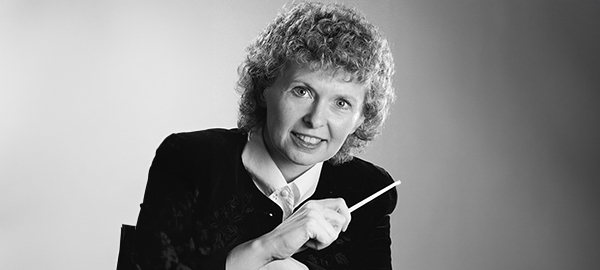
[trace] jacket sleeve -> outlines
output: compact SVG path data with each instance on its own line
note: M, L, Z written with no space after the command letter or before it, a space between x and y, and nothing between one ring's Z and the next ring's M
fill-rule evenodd
M354 269L368 269L372 270L387 269L392 269L391 260L391 249L390 226L390 215L385 215L381 220L367 244L360 254L361 259L357 262L364 262L358 267L354 267Z
M371 270L392 269L391 258L391 239L390 234L391 224L391 220L390 216L394 210L397 202L397 192L395 187L380 197L376 205L378 209L372 211L376 211L380 209L386 209L378 215L379 220L375 228L358 255L360 259L356 261L361 262L359 266L353 266L353 269L367 269ZM390 179L389 174L381 169Z
M307 249L295 255L295 258L302 262L311 270L346 270L350 269L361 270L392 269L391 260L390 217L395 208L397 200L397 192L395 188L385 193L353 212L351 221L347 231L340 233L339 238L324 250L318 250ZM324 187L314 199L320 199L330 197L343 197L348 205L353 205L358 202L393 182L391 176L383 169L361 160L335 167L331 166L325 167L322 176L323 183L328 182L333 184Z
M205 196L207 188L202 186L202 175L198 171L207 170L210 166L207 160L208 153L198 154L198 146L190 142L189 138L177 134L173 134L166 138L158 148L150 169L145 193L136 228L136 236L134 256L138 269L225 269L225 254L219 253L204 254L196 248L194 240L198 238L193 218L201 214L202 208L198 205L207 205L202 201L209 196Z
M378 216L378 221L374 222L371 228L361 227L362 232L369 232L369 234L365 235L366 239L357 244L353 244L351 249L348 253L340 252L334 252L327 254L317 255L320 253L311 251L315 255L300 258L300 261L306 265L311 270L329 270L342 269L346 270L350 269L355 270L384 270L392 269L391 260L390 216L392 210L393 211L396 199L396 191L394 189L384 194L377 205L388 205L389 207L384 215L373 215L372 217ZM346 237L342 233L336 242L355 241ZM362 217L353 218L352 222L362 222L357 219Z

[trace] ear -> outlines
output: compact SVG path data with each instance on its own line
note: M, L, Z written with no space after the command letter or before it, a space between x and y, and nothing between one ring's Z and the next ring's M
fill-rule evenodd
M353 133L364 123L365 118L361 113L361 115L357 121L354 127L353 128L352 134Z
M265 96L266 89L261 90L263 91L257 91L256 94L256 100L259 106L263 108L266 108L266 100L264 94Z

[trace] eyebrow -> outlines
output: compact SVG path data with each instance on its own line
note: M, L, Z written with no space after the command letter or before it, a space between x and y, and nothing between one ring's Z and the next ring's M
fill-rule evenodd
M351 102L351 103L355 104L359 103L359 100L353 96L345 93L343 92L344 93L339 93L334 96L337 98L342 98L346 100ZM314 92L317 88L314 87L309 83L302 80L296 79L292 79L291 82L291 84L298 83L296 84L300 84L308 88Z

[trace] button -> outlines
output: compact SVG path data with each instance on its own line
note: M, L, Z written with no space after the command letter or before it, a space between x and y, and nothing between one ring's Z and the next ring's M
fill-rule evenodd
M282 190L280 194L282 195L280 196L287 197L289 196L289 193L287 189L283 189L285 190Z

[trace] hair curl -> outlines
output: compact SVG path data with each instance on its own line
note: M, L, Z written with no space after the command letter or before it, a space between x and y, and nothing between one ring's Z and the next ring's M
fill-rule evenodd
M336 3L303 2L294 4L288 9L279 14L247 48L247 57L239 69L240 76L237 85L237 91L241 93L239 107L238 128L248 132L263 128L266 121L266 109L258 105L263 90L271 85L283 71L287 63L295 63L317 70L342 70L350 76L354 82L364 84L367 90L365 96L362 113L365 120L356 131L349 135L339 151L329 161L336 165L351 160L354 154L360 151L381 132L390 107L395 98L392 82L394 70L393 58L386 39L358 10Z

